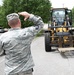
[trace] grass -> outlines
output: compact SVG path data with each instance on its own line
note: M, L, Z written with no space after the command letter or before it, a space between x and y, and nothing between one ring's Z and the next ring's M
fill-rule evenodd
M42 36L44 32L43 28L36 36L37 37Z

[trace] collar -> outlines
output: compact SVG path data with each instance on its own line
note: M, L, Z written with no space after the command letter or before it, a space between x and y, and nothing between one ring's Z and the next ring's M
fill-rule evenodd
M12 28L8 31L17 30L22 29L19 27L16 28Z

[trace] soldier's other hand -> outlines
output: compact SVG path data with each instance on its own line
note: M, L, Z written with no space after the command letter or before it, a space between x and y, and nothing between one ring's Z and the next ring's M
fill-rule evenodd
M17 14L24 16L25 17L24 20L25 22L30 16L31 15L27 12L20 12Z

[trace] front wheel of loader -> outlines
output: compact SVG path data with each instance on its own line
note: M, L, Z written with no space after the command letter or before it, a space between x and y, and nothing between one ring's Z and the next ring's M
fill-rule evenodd
M48 32L46 32L45 35L45 50L46 52L50 52L51 51L51 47L50 42L51 41L50 37L50 33Z

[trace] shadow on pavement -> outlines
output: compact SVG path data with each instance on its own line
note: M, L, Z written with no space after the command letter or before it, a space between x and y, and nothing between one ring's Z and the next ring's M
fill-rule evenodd
M74 58L74 51L70 51L66 52L60 52L61 56L64 58Z

